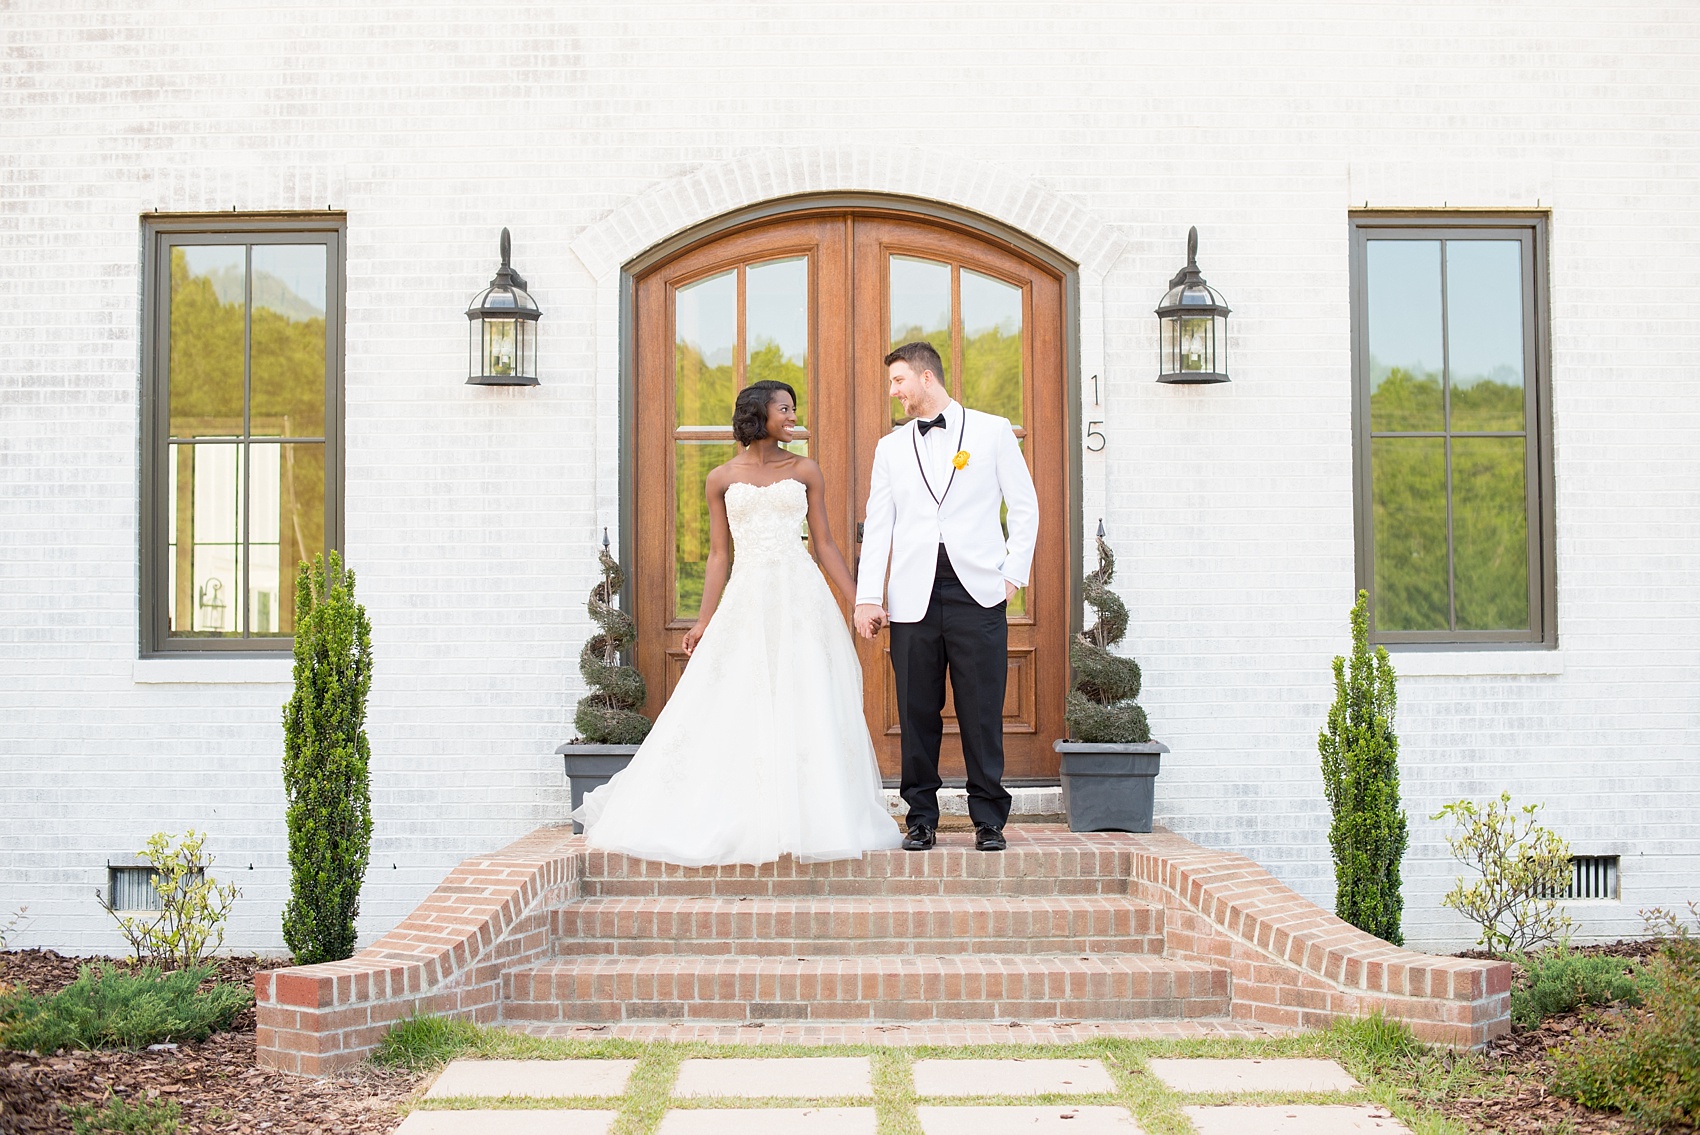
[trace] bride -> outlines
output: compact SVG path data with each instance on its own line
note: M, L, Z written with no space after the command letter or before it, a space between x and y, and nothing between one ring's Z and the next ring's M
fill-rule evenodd
M626 769L586 796L574 814L592 847L687 866L766 863L788 853L805 862L859 857L865 850L898 848L901 835L885 808L878 767L863 715L861 666L844 620L822 574L852 603L856 587L834 542L823 504L824 484L818 463L780 448L795 435L795 390L780 381L759 381L739 392L731 425L742 452L707 475L711 541L699 619L683 638L690 662L647 738ZM803 547L799 532L805 516L819 569Z

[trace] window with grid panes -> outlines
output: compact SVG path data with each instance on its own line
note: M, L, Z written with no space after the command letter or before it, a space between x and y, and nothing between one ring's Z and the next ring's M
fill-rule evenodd
M1386 644L1546 644L1553 643L1552 533L1544 274L1544 219L1467 216L1359 217L1353 219L1354 404L1359 585L1371 593L1371 638Z
M342 218L332 213L323 218L147 219L142 572L143 652L288 650L295 622L295 579L299 563L339 544L343 240Z

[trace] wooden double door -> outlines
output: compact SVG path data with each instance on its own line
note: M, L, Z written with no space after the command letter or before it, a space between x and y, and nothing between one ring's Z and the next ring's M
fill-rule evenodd
M698 614L709 545L705 476L737 452L730 428L733 399L741 387L764 378L786 381L797 391L800 437L790 447L817 459L823 470L834 537L855 570L873 453L878 439L907 420L889 395L883 356L898 343L924 338L940 350L952 395L966 406L1007 417L1014 425L1039 493L1040 527L1030 584L1009 604L1009 667L1004 709L1006 780L1050 779L1058 772L1052 741L1063 735L1063 703L1068 681L1070 489L1063 320L1063 279L1053 268L967 228L905 214L839 209L757 222L682 251L635 279L635 399L631 408L636 664L649 683L648 715L658 713L687 663L680 641ZM864 668L865 713L884 775L894 782L900 771L899 731L887 631L872 641L856 640ZM948 779L964 775L950 703L940 772ZM784 728L765 719L751 726Z

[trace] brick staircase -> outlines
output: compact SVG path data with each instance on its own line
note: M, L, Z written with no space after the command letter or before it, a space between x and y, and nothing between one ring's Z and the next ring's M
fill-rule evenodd
M1305 1027L1375 1011L1406 1021L1426 1040L1475 1047L1508 1028L1508 965L1416 954L1372 939L1304 900L1246 858L1199 847L1170 833L1080 835L1056 829L1012 828L1009 851L974 853L969 835L945 835L932 853L877 852L853 861L688 869L593 851L567 829L551 826L491 855L467 860L399 926L348 961L265 972L256 977L259 1060L267 1065L319 1075L364 1058L394 1021L415 1013L436 1013L533 1029L804 1023L808 1028L988 1022L1192 1022L1210 1020Z
M1104 1020L1173 1019L1229 1016L1229 973L1224 967L1164 957L1163 908L1128 897L1125 867L1114 855L1065 855L1018 841L1006 853L985 855L948 844L969 838L947 836L944 849L925 854L882 852L839 864L801 865L787 860L757 868L686 870L595 852L588 853L578 899L550 912L551 960L507 971L502 981L502 1019L515 1022L757 1021Z

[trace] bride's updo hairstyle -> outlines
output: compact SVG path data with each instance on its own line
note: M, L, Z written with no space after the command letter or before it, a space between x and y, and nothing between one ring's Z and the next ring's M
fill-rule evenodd
M735 439L739 444L747 447L755 441L769 436L766 428L769 406L775 394L781 392L790 395L794 404L796 399L795 391L788 383L772 380L763 380L752 383L739 392L735 401L731 424Z

